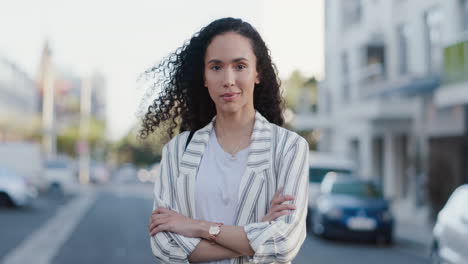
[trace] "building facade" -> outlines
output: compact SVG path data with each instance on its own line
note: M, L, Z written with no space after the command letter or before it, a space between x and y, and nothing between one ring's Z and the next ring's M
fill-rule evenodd
M5 141L20 140L24 137L31 136L28 133L32 132L38 123L38 119L37 102L38 94L36 86L33 80L20 68L16 64L4 57L0 56L0 142Z
M345 0L326 0L325 7L325 79L319 84L319 115L301 118L301 123L321 130L319 149L346 154L355 159L360 177L374 180L381 184L385 195L399 204L415 208L427 205L430 193L430 153L438 152L430 142L438 138L456 134L459 138L466 133L468 83L460 77L456 81L441 87L447 82L446 65L447 57L444 51L452 43L460 43L463 34L468 30L467 21L468 16L467 0ZM459 76L466 76L467 47L463 43L465 57L464 72ZM448 100L454 96L457 100Z

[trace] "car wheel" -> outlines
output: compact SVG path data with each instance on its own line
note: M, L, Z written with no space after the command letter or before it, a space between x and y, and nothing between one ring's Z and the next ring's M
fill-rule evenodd
M5 193L0 193L0 206L3 207L8 207L10 208L15 206L15 205L9 195Z
M430 255L430 259L432 264L439 264L443 263L441 256L440 258L439 247L437 241L434 241L431 247Z
M312 231L313 223L313 210L312 210L309 208L308 208L306 220L306 226L307 230Z
M387 235L382 234L381 235L377 235L375 239L376 244L381 245L385 245L389 246L393 244L393 238L392 234L385 234Z
M311 218L312 219L313 219L311 224L312 228L312 232L316 235L320 237L323 237L324 235L324 228L320 220L320 215L316 213L315 212Z
M62 196L64 193L63 188L61 184L57 182L52 182L54 183L51 183L48 190L51 195L54 196Z
M390 234L386 236L385 240L385 244L390 245L394 244L393 243L393 236L394 235Z

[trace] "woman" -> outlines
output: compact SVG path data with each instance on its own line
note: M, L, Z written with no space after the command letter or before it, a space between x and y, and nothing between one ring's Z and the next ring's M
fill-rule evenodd
M140 136L145 138L166 120L172 124L168 129L169 136L180 123L180 133L164 146L159 177L155 183L154 193L155 201L149 227L152 251L157 258L165 263L209 262L214 263L289 263L298 252L306 236L305 221L307 208L308 186L308 143L295 133L280 127L283 123L279 81L267 47L256 30L249 24L239 19L223 18L211 23L196 34L181 48L148 73L167 73L162 95L153 102L145 116Z

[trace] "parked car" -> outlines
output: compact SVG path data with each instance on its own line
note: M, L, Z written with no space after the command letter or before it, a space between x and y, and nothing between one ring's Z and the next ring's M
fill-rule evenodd
M94 162L90 167L90 180L92 183L99 184L103 184L109 181L110 175L108 167L103 163Z
M45 186L45 181L43 173L43 159L41 151L40 144L36 143L18 141L20 142L0 142L0 165L8 168L18 174L27 179L27 181L34 185L35 188L40 191L44 190Z
M443 208L439 213L433 231L433 240L431 248L431 257L432 263L468 263L468 183L457 188L452 194Z
M46 182L46 189L51 192L63 194L71 193L76 191L78 182L74 174L75 174L72 165L68 160L64 159L55 159L53 160L47 160L44 165L45 168L44 175Z
M27 179L16 172L0 165L0 204L8 206L25 206L30 204L37 196L37 190Z
M138 174L137 169L132 163L127 163L125 164L124 164L120 167L116 169L113 175L113 181L117 183L138 183L139 181L137 174Z
M376 185L369 181L357 178L346 174L328 173L321 184L321 193L317 202L317 209L313 215L314 219L312 229L315 234L321 236L331 238L370 240L391 244L393 240L393 230L394 222L393 217L390 211L389 201L384 199L381 192Z
M308 207L307 224L310 228L313 220L312 216L315 209L316 209L317 199L320 194L320 185L322 181L327 173L332 172L351 175L355 169L355 163L351 160L337 154L328 153L311 151L309 155L309 194Z

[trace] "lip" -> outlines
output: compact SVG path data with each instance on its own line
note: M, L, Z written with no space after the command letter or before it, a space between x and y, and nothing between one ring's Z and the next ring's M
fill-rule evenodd
M226 102L230 102L235 100L240 94L241 93L237 93L229 92L230 93L225 93L221 95L221 98Z

